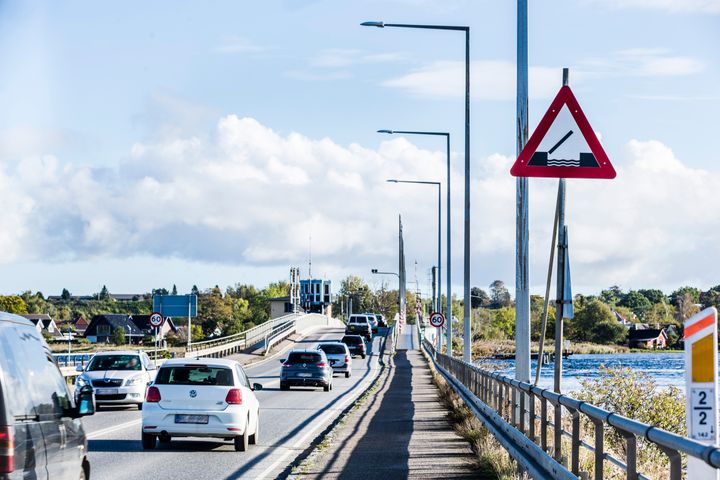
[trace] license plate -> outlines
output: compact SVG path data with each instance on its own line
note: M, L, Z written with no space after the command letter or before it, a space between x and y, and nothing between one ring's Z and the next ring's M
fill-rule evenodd
M98 395L114 395L118 394L118 389L116 388L99 388L94 391Z
M208 424L208 415L195 415L175 414L175 423L186 424Z
M301 377L310 377L313 375L309 373L299 373L298 376Z

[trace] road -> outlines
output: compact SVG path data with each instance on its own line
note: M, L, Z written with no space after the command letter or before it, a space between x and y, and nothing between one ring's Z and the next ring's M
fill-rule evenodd
M236 452L231 442L190 439L173 440L169 445L158 444L157 450L143 451L140 442L140 423L141 413L134 408L104 408L94 415L83 419L88 436L92 478L106 480L147 478L160 479L197 479L276 478L309 444L313 438L366 388L379 371L378 355L381 337L375 337L372 344L372 353L365 359L353 358L353 376L347 379L339 375L335 376L332 390L294 388L288 392L279 390L280 355L245 369L252 381L263 384L263 391L256 392L261 406L259 444L250 448L248 452ZM323 328L300 342L299 348L313 348L319 340L340 339L344 330L336 328Z

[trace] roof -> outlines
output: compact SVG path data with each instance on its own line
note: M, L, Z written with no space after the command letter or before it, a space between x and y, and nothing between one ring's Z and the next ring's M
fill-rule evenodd
M215 358L175 358L173 359L168 359L163 362L162 366L177 365L219 365L231 367L235 366L240 363L234 360Z
M666 335L664 329L636 329L629 331L629 341L648 341L656 339L662 335Z
M108 294L110 298L119 301L129 301L136 300L134 299L140 300L144 299L145 294L135 293L137 294Z
M268 301L273 302L289 302L290 300L290 296L280 296L282 297L277 297L269 298Z
M86 332L97 323L104 320L106 322L111 325L112 329L121 328L129 330L125 332L134 335L142 335L142 331L137 326L130 318L130 316L125 314L101 314L99 315L95 315L88 326Z
M19 315L5 312L0 312L0 321L4 321L16 323L28 326L34 326L34 324L29 320Z
M133 323L141 330L151 330L155 328L150 324L150 319L151 315L132 315L131 318ZM177 328L171 318L166 317L166 321L170 327L173 332L177 332Z
M52 320L52 319L49 314L20 314L21 317L31 320Z

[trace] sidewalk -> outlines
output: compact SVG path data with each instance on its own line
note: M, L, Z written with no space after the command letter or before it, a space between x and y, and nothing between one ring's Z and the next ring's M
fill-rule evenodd
M476 459L467 442L457 435L447 419L447 410L439 401L437 388L434 384L425 359L419 350L398 350L394 360L395 366L381 382L380 387L332 438L330 444L300 476L315 479L380 479L421 478L425 479L476 478L478 473L470 467ZM398 340L398 347L414 347L415 342L408 337L402 341Z

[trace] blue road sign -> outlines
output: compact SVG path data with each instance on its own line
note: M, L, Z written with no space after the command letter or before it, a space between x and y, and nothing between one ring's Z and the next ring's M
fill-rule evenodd
M161 313L165 317L197 317L197 295L153 295L153 311Z

